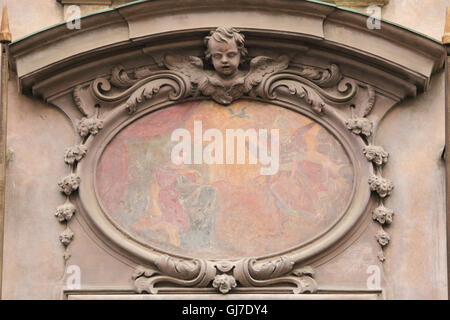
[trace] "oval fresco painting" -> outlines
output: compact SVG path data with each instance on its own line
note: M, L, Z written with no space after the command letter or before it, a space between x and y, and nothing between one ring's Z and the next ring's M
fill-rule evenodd
M351 163L344 149L329 131L306 116L278 106L243 100L225 108L211 101L189 102L169 107L149 114L137 120L118 133L107 146L98 162L96 187L100 201L110 218L126 232L142 243L179 255L203 258L221 258L226 259L273 254L299 245L326 231L341 217L351 196L354 176Z

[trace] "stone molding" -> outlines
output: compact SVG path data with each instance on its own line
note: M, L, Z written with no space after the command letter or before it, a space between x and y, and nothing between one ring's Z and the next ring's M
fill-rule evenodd
M58 2L64 5L109 5L107 6L115 5L119 5L129 3L134 1L136 0L55 0Z
M323 0L324 2L328 2L339 6L360 7L364 7L368 6L373 5L383 6L389 3L389 0ZM109 5L107 6L115 5L119 5L136 1L134 0L56 0L60 3L66 5Z
M233 24L248 34L249 43L263 33L278 33L277 39L284 41L295 37L299 43L312 44L320 50L334 49L356 61L364 62L369 55L376 72L387 72L394 76L393 82L398 87L395 91L398 97L412 96L427 89L431 74L442 68L444 60L444 51L442 45L430 39L388 22L382 22L380 30L369 30L366 26L367 16L323 3L306 1L268 0L261 1L253 0L243 2L239 0L220 1L216 0L157 0L132 3L127 5L83 17L80 30L70 30L64 23L21 39L11 44L11 62L18 75L21 90L27 92L35 90L37 94L43 95L42 89L35 88L38 83L51 81L49 75L59 74L71 65L113 52L142 48L156 42L183 28L186 39L194 39L208 30L228 23L230 16L233 16ZM269 18L268 13L272 18L270 28L260 22ZM214 22L207 19L206 11L215 17ZM179 15L187 18L180 24L176 21ZM276 14L282 15L283 19L277 19Z
M361 220L375 220L379 225L373 241L379 242L380 250L376 256L382 263L386 258L382 250L392 238L384 229L384 225L392 223L393 211L384 206L384 202L393 189L393 184L382 176L381 167L388 162L388 153L374 143L375 132L380 119L398 101L390 99L370 85L344 75L336 63L323 68L299 64L291 53L274 52L267 56L251 55L250 69L243 73L243 78L235 78L236 83L220 84L219 70L204 71L203 57L189 55L182 41L172 42L173 48L159 52L148 52L146 61L155 63L135 68L126 68L122 65L113 66L108 74L98 74L95 80L79 84L59 98L52 97L49 101L64 110L74 123L79 137L79 143L67 149L64 158L71 172L58 183L67 201L57 208L55 216L66 228L59 238L65 249L64 258L70 259L68 248L76 236L68 226L75 213L100 240L137 265L132 276L137 293L158 294L162 283L195 289L215 288L220 294L227 294L237 289L252 293L259 287L271 293L274 289L288 286L293 294L317 293L319 289L314 267L317 261L335 252L337 247L344 248L352 244L347 237L365 228ZM240 98L272 103L306 115L329 130L343 146L351 160L355 176L351 200L338 221L332 227L309 242L269 256L222 260L180 256L139 241L110 219L97 196L95 174L100 155L117 133L144 115L180 102L196 99L212 99L225 106ZM260 46L267 46L267 41L260 39Z
M389 0L323 0L323 1L332 3L339 6L350 7L365 7L373 5L382 6L386 6L389 2Z

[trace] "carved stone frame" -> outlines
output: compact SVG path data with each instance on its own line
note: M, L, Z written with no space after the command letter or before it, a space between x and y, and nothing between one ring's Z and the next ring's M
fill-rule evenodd
M317 292L319 279L315 280L313 267L331 258L347 247L360 235L371 220L378 226L378 232L373 235L381 248L378 258L383 262L386 258L383 250L392 237L384 230L392 221L393 211L384 204L394 185L383 176L382 168L388 162L388 153L376 144L376 132L384 116L396 103L427 88L431 73L442 67L443 50L436 44L383 22L382 36L367 31L368 39L385 44L388 38L393 52L408 52L411 56L402 66L398 56L389 57L391 49L374 55L347 43L338 43L332 33L327 40L323 25L342 25L345 30L364 32L365 20L354 13L311 2L284 1L283 17L297 21L299 16L306 16L305 34L299 34L291 30L263 30L251 22L240 30L247 36L251 58L266 55L275 60L285 53L292 58L288 67L262 76L259 84L239 97L277 105L300 113L319 123L337 138L344 147L353 164L355 178L352 197L346 212L334 226L315 239L298 247L264 257L248 257L237 260L199 259L177 255L144 245L132 239L110 221L96 198L95 169L104 146L124 127L148 113L178 103L195 99L210 99L210 95L202 93L193 95L193 74L169 68L164 56L173 52L185 57L194 56L201 57L203 37L212 29L201 26L190 29L142 33L147 20L152 21L145 14L171 17L171 10L155 2L143 2L84 18L83 23L102 32L114 28L122 30L125 20L128 28L127 39L117 39L116 43L104 44L99 36L99 44L80 55L75 50L72 55L59 53L55 61L45 60L54 50L51 41L45 42L41 38L54 39L61 28L61 39L65 39L67 30L59 27L13 45L11 51L22 91L32 93L64 111L72 122L79 141L66 151L65 160L71 172L58 183L67 198L67 202L56 209L56 216L66 229L59 238L66 249L65 260L70 258L69 247L75 236L69 227L73 216L106 248L137 268L133 277L137 292L157 293L161 287L171 287L173 292L195 292L215 288L218 292L312 293ZM234 12L233 1L226 4L199 1L189 8L182 8L194 17L198 6L209 6L210 12ZM147 60L153 72L137 75L135 71L144 66L142 60ZM267 9L254 2L246 8L266 14ZM36 62L34 54L30 49L34 45L46 58ZM93 30L75 31L72 36L75 42ZM273 8L278 8L280 3L268 1Z
M389 193L392 188L388 181L389 190L372 186L371 179L379 179L371 162L376 158L376 152L371 154L374 158L368 158L366 150L373 125L366 117L371 113L375 103L375 93L372 87L359 84L353 80L342 76L337 65L332 65L328 70L316 68L303 67L278 71L263 76L257 87L256 96L246 94L245 98L278 105L309 117L323 126L341 143L352 162L355 179L351 198L342 216L328 230L306 243L279 253L261 257L248 257L236 260L206 259L180 256L139 242L113 222L100 204L95 181L97 164L103 150L119 131L144 115L180 102L196 99L207 99L208 97L192 97L192 81L188 72L184 74L171 70L154 71L139 79L131 80L130 75L121 67L114 68L110 79L100 77L88 86L77 87L74 92L74 100L80 110L87 116L82 94L96 98L95 114L89 118L82 118L77 127L85 150L89 150L83 159L75 161L74 171L66 179L75 181L76 186L73 190L79 189L78 195L74 197L77 208L91 230L105 243L134 261L147 267L137 267L134 279L139 292L157 293L156 284L161 282L190 287L206 287L212 285L223 293L227 293L238 285L253 290L258 287L293 284L292 292L296 293L315 292L318 286L313 278L314 270L304 264L328 253L327 249L338 246L350 234L354 233L363 218L368 216L374 202L370 202L372 191ZM355 105L350 103L362 94L367 95L357 112L362 112L362 119L354 116ZM114 102L116 106L107 113L100 115L101 104ZM106 95L112 86L119 87L124 91L114 96ZM349 120L337 107L344 108L348 105L352 116ZM321 88L335 88L335 94ZM387 157L378 164L382 165L387 161Z
M78 166L77 171L81 180L79 193L76 202L81 214L91 227L94 233L121 252L125 252L127 256L131 256L145 265L156 265L160 269L172 275L174 279L163 279L175 281L174 270L169 270L182 260L192 259L201 261L202 270L198 277L210 277L218 263L232 266L242 272L249 267L249 263L270 263L276 266L269 278L276 275L281 276L289 273L294 269L294 265L301 265L305 261L310 260L334 245L351 232L369 209L370 189L367 182L374 169L361 152L364 145L363 141L349 131L345 126L345 120L332 113L328 116L329 120L321 120L296 99L292 97L289 102L280 100L269 100L258 99L258 101L277 104L303 114L320 123L335 135L340 137L339 141L343 144L353 164L356 179L353 188L351 199L343 215L342 219L325 232L299 247L287 250L278 254L262 257L253 261L251 257L237 261L230 261L214 259L210 260L203 260L192 257L178 256L156 248L149 247L132 239L133 238L113 222L102 207L96 194L95 171L101 154L108 142L122 129L137 119L149 113L173 104L166 93L159 101L149 103L130 119L124 108L115 109L113 113L104 120L104 127L98 134L87 139L86 144L89 151L85 158ZM206 284L202 279L198 279L195 285ZM243 284L244 280L240 273L236 278ZM286 282L295 281L285 278ZM207 279L208 283L214 279ZM187 286L188 281L182 283ZM326 113L332 110L325 110ZM227 269L232 267L222 267ZM154 288L152 292L157 292Z
M67 226L59 239L67 249L74 236L67 224L76 211L91 232L110 248L137 264L133 277L137 292L158 293L159 285L180 287L203 288L212 286L224 295L239 286L240 292L275 292L287 290L295 294L317 292L318 286L314 276L314 270L309 264L336 254L350 244L348 237L362 230L371 216L381 226L375 238L382 248L390 242L390 236L382 227L392 222L393 211L384 206L384 198L390 195L394 184L382 177L381 167L388 161L388 153L378 146L373 146L374 124L368 117L375 107L378 94L373 87L342 75L338 65L331 64L327 69L295 64L291 67L262 75L253 89L241 97L283 107L307 116L327 129L342 145L353 165L354 181L351 197L343 214L329 229L307 242L275 254L258 257L247 257L235 260L225 259L203 259L178 255L140 242L125 231L110 218L100 203L96 186L96 168L102 152L118 132L146 114L186 101L210 98L196 91L195 70L179 71L166 61L164 54L157 70L147 71L140 75L119 65L113 68L110 76L100 77L86 84L78 85L73 91L73 102L84 117L75 121L81 140L79 144L66 150L66 160L73 172L58 183L67 198L66 203L57 209L56 217ZM382 249L377 257L383 262L385 258ZM116 88L113 95L107 95L112 87ZM220 94L218 99L213 93L213 99L221 103ZM69 260L70 254L66 249L65 258ZM108 106L103 113L103 106ZM182 55L181 62L186 60Z

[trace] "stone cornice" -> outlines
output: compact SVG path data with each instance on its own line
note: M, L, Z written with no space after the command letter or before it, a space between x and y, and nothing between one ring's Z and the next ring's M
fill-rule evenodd
M340 6L359 7L363 7L372 5L376 5L383 6L389 3L389 0L323 0L324 2L328 2ZM134 0L58 0L56 1L62 4L73 5L115 5L133 2Z
M56 1L64 5L118 5L128 3L135 1L136 0L58 0Z
M199 41L209 30L220 25L232 25L239 28L247 34L249 43L262 35L266 37L272 35L280 45L293 40L300 45L313 46L319 53L329 51L338 56L363 64L367 64L382 73L387 73L400 89L394 94L400 97L409 96L426 89L432 73L443 67L444 49L438 42L391 23L382 22L379 30L370 30L366 27L367 16L328 4L310 1L268 0L195 0L154 0L137 2L82 17L80 30L71 30L63 23L21 39L11 45L12 64L19 77L20 86L23 91L35 91L58 77L64 72L69 72L74 66L86 65L99 59L140 50L165 43L166 48L170 48L170 39L184 38L188 44L202 45Z
M322 0L326 2L332 3L339 6L354 7L365 7L373 5L382 6L389 4L389 0Z

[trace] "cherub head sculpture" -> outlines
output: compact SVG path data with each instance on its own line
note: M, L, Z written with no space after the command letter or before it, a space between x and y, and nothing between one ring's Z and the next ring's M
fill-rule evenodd
M235 28L220 27L215 30L210 32L209 36L205 37L204 41L207 48L205 54L206 60L211 60L214 67L219 75L224 78L229 78L234 76L238 71L242 58L246 57L248 53L245 47L245 37Z

